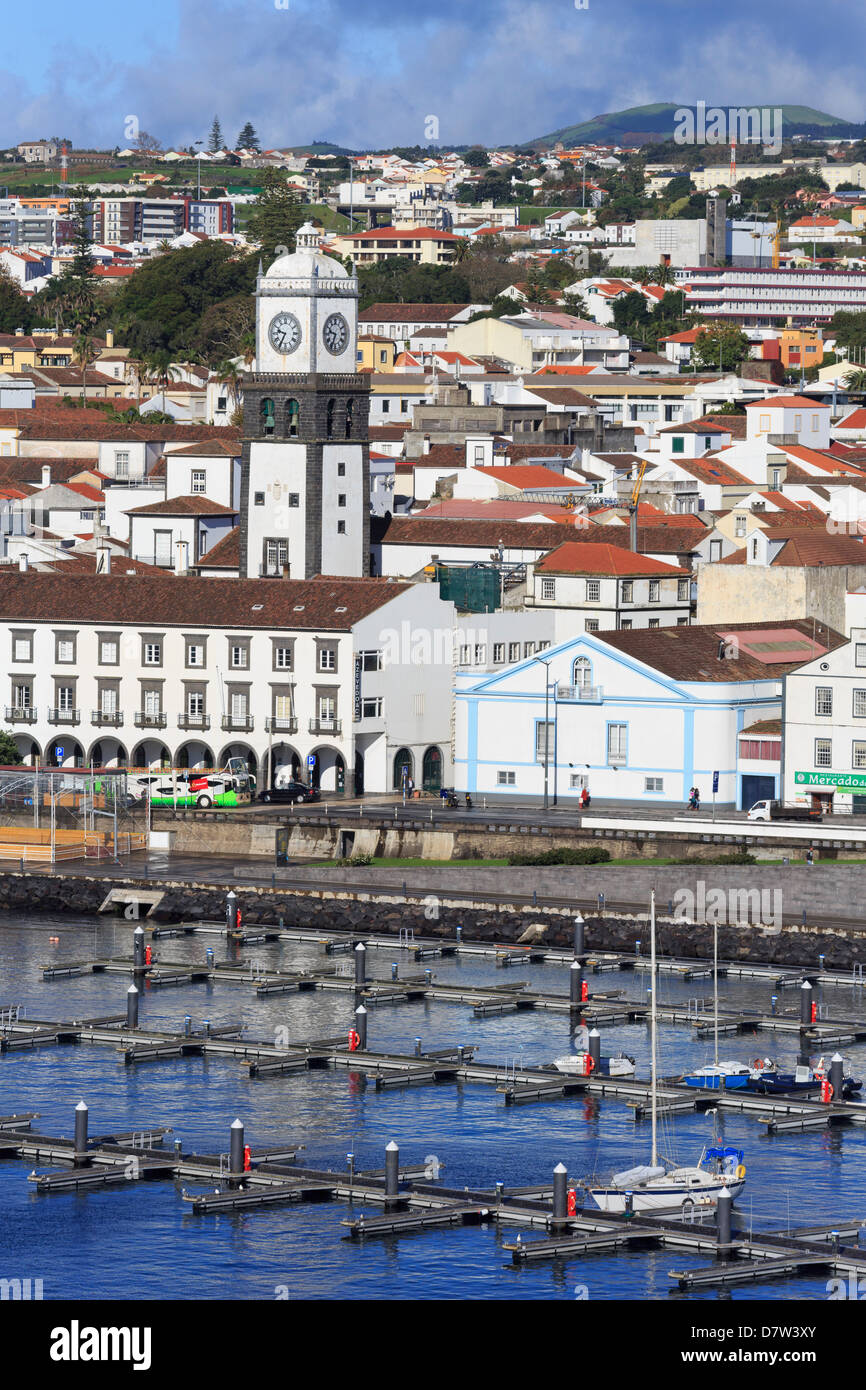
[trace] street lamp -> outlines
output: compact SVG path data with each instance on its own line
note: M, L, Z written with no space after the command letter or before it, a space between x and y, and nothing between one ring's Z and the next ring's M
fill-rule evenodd
M200 182L201 168L200 161L202 152L200 149L195 156L197 160L197 201L200 201ZM204 142L201 140L194 141L194 146L200 146Z
M546 813L549 808L549 724L550 662L534 654L531 659L543 665L545 669L545 718L544 722L545 730L544 755L544 809Z

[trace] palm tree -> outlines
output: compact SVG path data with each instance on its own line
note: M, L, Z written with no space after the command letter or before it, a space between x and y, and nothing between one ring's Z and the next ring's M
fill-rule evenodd
M255 334L253 330L247 330L241 336L239 342L239 348L240 354L243 358L247 371L250 368L255 358L256 350Z
M86 401L86 375L87 367L97 358L97 353L92 336L86 329L82 329L75 338L72 353L74 361L80 366L82 377L81 396L82 406Z
M855 369L848 372L844 377L844 384L847 391L855 394L862 395L866 394L866 370L862 369Z
M233 404L233 414L239 409L240 397L240 387L244 374L239 368L236 362L230 358L218 364L214 371L219 381L227 384L231 393Z

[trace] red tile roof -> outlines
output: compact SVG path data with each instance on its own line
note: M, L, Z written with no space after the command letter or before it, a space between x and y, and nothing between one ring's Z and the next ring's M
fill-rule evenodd
M128 509L126 514L131 516L144 515L187 516L233 516L237 514L235 510L213 501L202 495L188 495L170 498Z
M589 543L578 541L566 541L536 562L535 570L553 574L586 574L640 576L645 575L687 577L688 571L629 550L615 544Z

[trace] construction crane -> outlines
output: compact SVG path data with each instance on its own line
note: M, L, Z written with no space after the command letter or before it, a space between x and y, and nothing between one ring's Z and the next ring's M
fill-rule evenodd
M647 459L641 461L636 475L629 505L630 548L633 552L637 552L637 528L639 497L645 472L647 467Z

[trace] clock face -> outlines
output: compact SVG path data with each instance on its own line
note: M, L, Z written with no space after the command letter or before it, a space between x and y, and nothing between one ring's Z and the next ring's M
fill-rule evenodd
M323 327L323 339L325 347L331 355L340 355L346 348L349 341L349 326L344 316L339 313L332 313L326 320Z
M284 355L293 353L300 344L302 333L301 326L294 314L285 311L279 313L271 320L268 331L269 341L276 351Z

